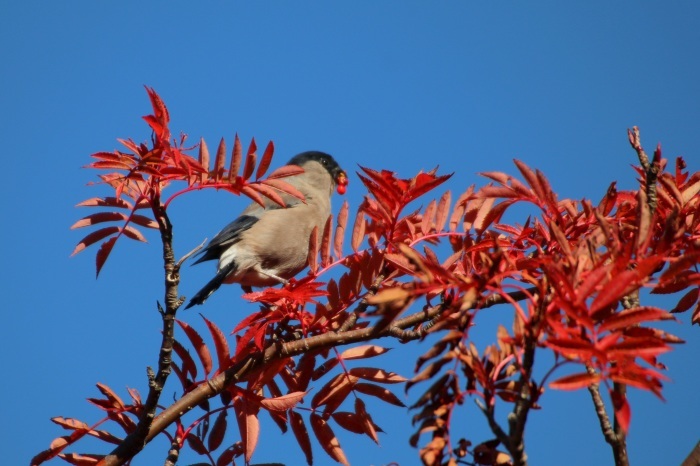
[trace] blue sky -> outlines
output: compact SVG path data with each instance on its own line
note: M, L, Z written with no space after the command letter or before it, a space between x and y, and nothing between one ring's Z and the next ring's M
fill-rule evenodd
M194 143L203 136L211 146L238 133L245 143L255 136L259 147L274 139L278 165L303 149L330 151L352 173L358 164L410 176L439 164L441 172L456 172L448 186L455 194L480 181L478 171L514 171L513 157L544 171L561 197L600 199L613 179L622 188L633 188L635 157L627 142L625 129L638 124L648 150L661 141L666 157L684 156L693 172L700 168L696 136L700 113L700 5L695 2L505 2L217 2L44 2L30 1L0 3L1 41L0 131L5 157L0 206L3 220L0 281L3 298L0 345L6 373L0 415L6 426L0 440L4 464L24 464L63 432L47 420L52 416L66 416L94 422L99 414L84 399L98 394L93 384L103 381L126 396L126 385L146 393L145 365L155 365L160 325L154 302L162 296L158 238L151 234L149 245L120 242L98 281L94 280L94 249L70 259L69 254L85 232L68 230L71 224L87 212L72 207L83 199L107 193L85 186L95 174L81 168L93 152L118 148L117 137L146 140L150 136L140 117L150 111L143 85L154 86L169 106L173 131L185 131ZM633 419L628 448L633 465L679 464L697 441L699 335L685 316L667 328L689 342L663 358L672 379L665 387L666 403L646 393L632 392ZM544 409L531 415L526 438L531 465L611 464L610 450L604 442L586 392L549 392L542 401ZM201 193L175 201L172 210L177 255L183 255L230 220L247 202L221 193ZM353 465L418 464L417 452L408 446L411 416L399 408L370 405L370 413L385 431L379 447L349 433L340 440ZM229 287L218 292L201 311L228 330L255 308L239 302L240 289ZM302 462L289 435L282 436L267 422L254 461ZM381 363L409 377L418 350L383 341L394 348ZM459 420L468 439L491 439L478 412L468 402ZM495 311L471 334L481 349L493 339L495 323L511 316L506 308ZM181 292L191 296L212 272L204 265L184 270ZM148 448L133 464L161 464L167 451L162 441ZM353 173L348 199L354 211L364 192ZM196 312L180 316L205 332ZM317 465L332 463L316 448ZM190 453L180 464L199 461Z

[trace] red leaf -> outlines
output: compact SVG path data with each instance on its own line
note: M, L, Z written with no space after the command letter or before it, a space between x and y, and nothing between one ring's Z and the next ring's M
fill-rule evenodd
M451 191L446 191L441 198L438 204L436 215L435 228L439 232L443 231L448 215L451 201Z
M115 226L107 227L93 232L89 234L80 241L76 246L71 255L72 256L80 252L89 246L101 240L106 237L119 232L121 229Z
M678 303L671 311L673 313L679 313L687 311L691 307L697 302L700 292L700 288L694 288L689 291L680 299Z
M123 208L133 210L133 205L127 201L113 197L107 197L103 198L91 198L80 203L75 206L80 207L86 206L91 207L110 207Z
M199 333L188 324L182 321L176 319L176 321L184 331L198 355L203 367L206 378L211 371L213 366L211 355L208 348Z
M339 406L346 398L352 390L353 386L357 381L357 377L349 376L345 373L341 373L334 377L321 388L312 399L311 406L315 408L331 403L335 406ZM326 412L332 412L335 410L326 408Z
M218 371L221 372L225 371L231 365L230 352L227 340L225 336L219 328L212 322L202 316L211 334L214 341L219 365Z
M257 406L247 401L241 397L236 397L233 402L242 442L244 446L245 458L246 463L249 463L253 453L256 447L259 436L259 421L257 416L258 410Z
M361 418L357 414L349 412L336 412L332 414L333 421L334 419L340 427L353 433L360 434L364 434L364 424Z
M111 388L106 385L101 383L97 383L96 386L100 392L104 395L109 402L110 406L120 411L125 411L125 404L121 399Z
M274 145L272 141L270 141L267 146L262 157L257 170L256 175L256 179L260 179L265 173L269 167L271 162L274 150Z
M209 434L207 445L209 451L213 451L219 448L224 438L227 428L227 411L224 409L219 413Z
M190 448L198 454L203 455L207 453L207 449L202 440L197 436L191 432L187 435L186 440Z
M381 383L386 383L388 384L405 382L407 379L395 373L380 369L365 367L359 367L357 368L353 368L349 370L349 374L363 379Z
M432 200L428 205L423 213L421 225L421 230L424 236L430 234L433 226L435 217L435 213L437 209L437 204L435 200Z
M273 171L267 178L268 180L282 178L297 175L304 173L304 169L296 165L285 165Z
M620 273L604 287L598 293L590 307L590 314L593 315L598 311L610 305L615 303L631 291L630 289L638 278L638 274L636 270L625 270Z
M343 204L339 212L334 236L334 240L333 251L336 259L343 257L342 248L344 241L345 230L347 222L348 217L349 205L347 199Z
M141 215L131 214L130 221L139 225L149 228L155 229L159 229L158 223L154 220L150 218Z
M364 213L358 210L356 217L354 225L353 230L351 241L351 245L354 252L357 252L364 238L365 232L366 223Z
M671 348L665 343L657 338L649 338L645 339L641 339L625 340L609 347L606 351L607 357L610 359L617 359L622 356L635 357L656 356L662 354L671 350Z
M347 349L340 354L340 358L345 360L360 359L368 358L380 355L386 353L390 349L375 345L363 345Z
M59 454L58 456L65 461L76 466L86 466L97 465L99 461L105 456L103 455L85 454L69 453L67 454Z
M662 309L648 306L642 306L623 311L616 313L605 319L599 329L600 332L618 330L637 325L645 322L663 320L673 320L673 316Z
M89 431L90 427L85 423L76 419L71 418L55 417L50 420L63 428L69 430L80 430Z
M358 383L354 385L354 390L369 395L374 396L388 403L401 407L405 407L405 405L396 395L386 388L377 385L365 383Z
M545 345L550 348L566 357L577 357L585 360L591 358L595 353L595 345L589 341L578 339L564 339L550 338L545 341Z
M117 212L102 212L100 213L93 214L83 218L75 223L69 228L74 229L95 225L99 223L111 221L126 221L129 217L123 213Z
M307 464L310 466L313 464L313 458L310 440L308 431L301 415L295 411L289 411L290 424L295 437L306 458Z
M260 206L265 207L265 203L263 199L258 192L251 188L251 185L246 185L241 188L241 192L250 198L255 202L259 204Z
M598 382L600 378L598 374L580 373L573 374L562 377L550 383L550 387L554 389L567 390L574 390L590 386L590 385Z
M142 233L133 227L129 226L125 226L122 230L122 233L127 237L131 239L143 242L147 242L145 237L144 237Z
M364 402L359 398L355 398L355 411L362 421L363 425L363 430L375 443L379 444L376 430L372 421L371 416L367 413L366 408Z
M611 390L610 394L614 409L615 413L615 417L618 423L624 432L627 433L628 431L631 418L631 409L627 400L626 396L619 393Z
M190 354L179 341L175 340L173 342L173 349L180 358L182 362L182 369L184 373L189 374L192 380L196 380L197 374L197 368L191 355ZM188 387L183 386L184 390Z
M253 183L246 186L260 193L283 208L286 207L286 203L282 197L273 189L269 187L264 184Z
M332 219L333 217L331 213L328 218L325 224L321 240L320 252L321 254L321 267L325 268L330 264L331 260L331 239Z
M208 178L210 168L209 165L210 161L210 157L208 149L206 144L203 138L200 139L198 159L199 163L203 167L205 171L200 174L200 182L205 183Z
M217 182L222 180L225 169L226 147L224 138L222 138L217 149L214 167L214 178Z
M314 226L309 239L308 258L308 265L312 274L315 275L318 269L318 252L319 248L318 239L318 227Z
M255 167L257 154L256 153L257 148L254 137L249 147L242 176L246 181L250 178L253 173Z
M116 236L105 241L100 248L96 256L96 277L98 276L102 268L109 256L111 252L118 237Z
M260 404L266 409L276 411L285 411L291 409L299 403L308 392L299 392L294 392L274 398L267 398L260 400Z
M240 139L236 132L234 140L234 145L231 158L228 177L230 182L232 182L238 174L240 167L242 159L242 149Z
M321 446L328 455L336 461L344 465L350 466L348 462L338 440L333 431L326 421L320 416L315 413L311 413L310 420L312 428Z
M279 179L271 179L269 178L260 182L262 184L270 186L275 189L282 192L287 194L304 202L305 198L303 194L299 190L289 183Z

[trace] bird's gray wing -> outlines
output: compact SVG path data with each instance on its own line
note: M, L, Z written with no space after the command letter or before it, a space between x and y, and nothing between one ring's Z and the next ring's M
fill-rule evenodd
M222 253L232 245L239 241L242 233L250 228L259 220L259 216L249 215L242 215L222 229L199 253L202 256L192 265L210 260L218 260Z

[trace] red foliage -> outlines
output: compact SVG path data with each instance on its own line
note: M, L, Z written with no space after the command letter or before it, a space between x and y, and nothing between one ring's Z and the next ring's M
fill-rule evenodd
M433 170L404 180L392 172L361 167L360 179L368 191L352 225L351 254L342 254L349 207L345 202L333 227L333 218L310 238L309 275L282 288L269 288L243 296L261 307L234 327L233 353L221 328L205 318L218 360L214 364L209 344L188 323L177 321L186 338L173 347L179 359L171 365L182 385L183 399L234 370L243 375L220 390L221 407L211 408L207 399L199 404L204 414L185 428L182 411L178 416L176 437L215 464L228 464L237 456L251 459L259 438L259 413L266 412L284 432L290 427L309 465L313 460L310 431L327 455L343 465L348 463L336 434L337 428L377 440L379 429L362 400L366 395L396 406L404 405L385 385L407 382L405 378L382 367L355 366L356 361L379 357L388 349L369 342L337 352L335 346L387 335L409 342L433 332L441 336L417 362L413 379L405 384L406 391L425 381L431 383L412 405L417 430L410 443L417 447L423 434L431 438L419 451L424 464L443 464L470 454L477 464L507 464L517 460L496 449L502 443L512 455L523 410L539 408L546 388L569 390L607 386L618 424L626 432L632 411L624 392L612 389L617 383L662 395L663 365L656 359L681 340L655 326L693 308L692 322L700 321L700 272L700 172L687 173L685 162L678 157L673 174L665 171L667 163L658 148L652 161L637 170L641 184L637 190L618 192L613 181L597 206L588 200L558 199L544 173L514 161L522 179L502 172L483 173L490 183L478 189L471 186L453 202L450 191L411 212L409 204L443 184L452 175L439 175ZM207 145L201 140L198 158L188 156L184 137L171 142L167 109L155 92L147 88L154 113L144 118L154 132L150 146L122 140L129 152L97 153L90 168L116 170L99 178L115 190L112 197L93 198L79 205L126 210L93 214L75 223L74 228L115 221L120 225L104 227L84 237L73 253L102 241L97 257L98 274L119 236L144 240L135 225L157 229L170 201L183 193L210 187L283 204L279 193L302 196L280 178L299 172L286 166L263 179L275 149L270 142L258 164L254 140L245 155L236 135L228 171L225 142L219 144L212 170ZM451 414L468 397L476 398L498 439L472 446L466 439L452 443ZM468 339L476 315L497 304L510 305L515 311L511 328L499 327L495 344L479 351ZM129 434L142 403L135 393L127 405L105 386L98 386L105 398L89 400L108 414L100 423L111 420ZM54 420L71 432L33 460L34 465L56 456L86 434L114 443L118 438L74 420ZM641 305L642 289L654 293L684 293L670 310ZM516 420L507 434L499 430L493 414L496 403L511 404ZM556 361L539 380L533 375L534 353L552 351ZM502 223L503 216L515 205L528 205L534 214L521 224ZM228 409L236 418L239 440L225 445ZM161 202L161 192L173 181L186 186ZM320 280L331 268L342 267L339 279ZM629 136L635 151L642 152L635 129ZM425 302L424 310L407 315L413 303ZM149 206L156 220L135 213ZM74 464L87 464L92 460L63 457ZM284 352L300 341L306 348ZM193 358L185 347L191 345L198 358ZM213 451L224 448L214 463Z

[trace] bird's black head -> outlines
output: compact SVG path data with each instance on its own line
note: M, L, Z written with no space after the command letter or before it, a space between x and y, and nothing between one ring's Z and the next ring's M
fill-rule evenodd
M334 158L329 154L318 151L307 151L294 156L288 163L288 165L296 165L302 167L306 162L313 161L319 162L321 165L325 167L332 177L337 182L341 174L346 177L345 173Z

